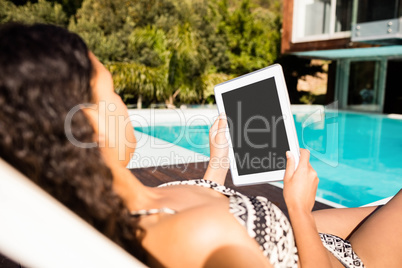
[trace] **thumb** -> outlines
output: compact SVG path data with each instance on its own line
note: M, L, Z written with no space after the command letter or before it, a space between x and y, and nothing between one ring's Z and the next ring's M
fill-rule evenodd
M293 175L295 171L295 161L293 155L290 151L287 151L286 153L287 161L285 173L284 177L284 181L287 180L289 180Z

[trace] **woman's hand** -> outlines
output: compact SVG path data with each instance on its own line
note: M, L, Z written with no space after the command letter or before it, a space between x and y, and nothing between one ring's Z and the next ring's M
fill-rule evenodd
M229 167L229 163L228 152L229 151L228 142L226 138L227 119L225 115L221 114L216 120L210 129L209 133L210 155L210 159L209 163L208 168L204 177L205 179L217 182L224 185L225 178Z
M309 163L310 153L307 149L300 149L301 151L300 160L297 168L295 171L295 161L294 157L291 152L287 152L287 163L286 170L284 178L284 192L283 190L284 197L288 210L297 210L310 213L312 211L315 201L316 193L319 180L316 172Z
M316 192L319 180L315 171L311 166L309 162L310 152L305 149L301 149L300 161L295 171L295 161L293 155L287 151L287 164L284 179L284 188L283 192L294 234L299 256L299 265L302 267L332 267L328 252L323 245L319 236L317 228L313 216L311 212L313 208L315 201Z
M219 160L223 158L227 158L228 154L228 142L225 134L227 126L227 119L226 117L222 112L211 127L209 131L209 136L210 154L210 158L218 158ZM228 164L227 162L227 166L228 168Z

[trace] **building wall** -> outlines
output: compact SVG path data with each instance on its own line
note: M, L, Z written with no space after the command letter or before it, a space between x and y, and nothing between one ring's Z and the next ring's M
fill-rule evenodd
M281 53L284 54L295 52L315 50L337 49L348 48L369 47L373 45L361 43L354 43L350 41L350 38L344 38L325 40L319 40L315 41L292 43L292 34L293 24L298 22L293 22L293 18L294 0L284 0L283 5L283 23L282 30Z
M326 102L339 101L339 108L343 109L372 112L398 113L402 113L402 90L399 82L400 78L400 71L402 67L402 55L380 56L372 54L365 57L351 57L336 59L332 59L329 65L327 87ZM340 36L338 33L334 34L334 30L328 35L310 36L312 35L300 36L297 32L293 35L293 28L297 31L295 25L303 28L303 21L295 23L294 18L301 15L293 16L295 5L299 7L300 2L294 2L302 0L284 0L283 5L283 22L281 50L282 54L289 54L293 52L298 52L318 50L359 48L379 46L383 43L376 42L371 42L378 45L356 42L352 42L350 37L344 38L349 34L344 29ZM361 102L352 96L372 92L373 96L373 102L365 101ZM374 66L371 70L370 74L366 74L363 67ZM310 40L307 42L292 42L292 35L299 40ZM370 88L361 86L368 81L372 81ZM369 6L375 9L378 2L370 2ZM356 23L357 5L353 6L355 21ZM402 22L402 11L400 11L397 16ZM400 10L402 10L402 0L398 1ZM307 15L302 15L303 19L312 18ZM311 29L311 24L307 24L307 30ZM334 22L334 17L332 12L332 21ZM314 19L320 20L318 16ZM325 28L323 33L327 33Z

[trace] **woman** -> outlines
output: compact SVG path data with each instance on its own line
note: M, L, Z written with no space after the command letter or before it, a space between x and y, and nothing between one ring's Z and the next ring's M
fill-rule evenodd
M0 31L0 156L95 227L142 261L153 267L165 266L170 267L297 267L342 267L342 263L352 259L351 267L362 265L359 256L367 266L398 267L402 265L400 254L402 247L397 239L401 237L401 213L391 213L402 206L401 193L354 231L355 227L375 209L371 208L319 212L313 217L311 212L319 179L309 163L309 152L302 149L299 166L295 171L293 156L288 154L286 174L284 180L284 195L292 224L293 232L286 218L277 207L263 198L245 196L222 186L228 169L226 163L227 149L225 137L220 130L226 128L226 119L221 115L210 129L211 161L203 180L169 184L158 188L146 187L125 168L134 149L135 139L131 124L117 124L127 117L127 111L119 96L114 93L111 75L88 49L78 36L58 27L46 25L25 26L17 24L3 26ZM358 255L351 252L337 258L327 250L331 244L326 242L337 237L321 234L321 240L318 231L349 239ZM236 216L240 210L247 211L242 216L253 217L254 221L248 221ZM74 110L77 105L92 103L90 107ZM99 146L80 146L95 142ZM336 243L348 246L347 242L341 240ZM65 126L65 122L70 120L72 125Z

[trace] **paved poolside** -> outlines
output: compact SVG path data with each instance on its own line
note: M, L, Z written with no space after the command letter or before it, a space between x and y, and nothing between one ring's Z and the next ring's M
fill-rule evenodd
M172 165L208 161L210 158L203 155L173 144L154 137L148 135L138 131L135 131L135 135L137 140L137 147L134 154L129 163L127 167L131 169L136 168L142 168Z

